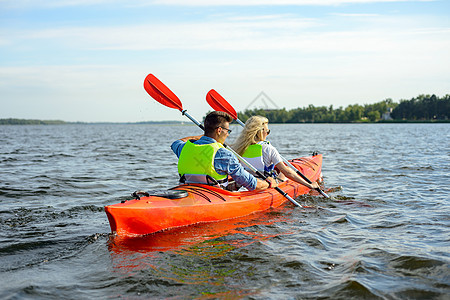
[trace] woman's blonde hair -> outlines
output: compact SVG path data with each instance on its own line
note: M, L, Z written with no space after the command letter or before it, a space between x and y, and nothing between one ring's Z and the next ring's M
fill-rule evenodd
M263 140L262 133L265 124L268 124L268 118L261 116L252 116L246 121L245 126L243 130L239 136L234 144L233 149L240 155L242 155L248 147L249 145L254 144L258 142Z

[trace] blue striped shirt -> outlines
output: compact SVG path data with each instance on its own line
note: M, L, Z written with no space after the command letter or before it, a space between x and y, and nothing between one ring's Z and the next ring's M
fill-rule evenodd
M227 174L231 176L235 181L238 184L245 187L249 190L253 190L256 188L257 182L256 178L244 169L237 158L233 153L228 150L224 148L220 148L217 152L214 158L214 167L217 173L223 175ZM172 151L179 157L185 142L178 140L173 142L171 146ZM194 142L196 144L208 144L217 142L213 138L202 136L200 139Z

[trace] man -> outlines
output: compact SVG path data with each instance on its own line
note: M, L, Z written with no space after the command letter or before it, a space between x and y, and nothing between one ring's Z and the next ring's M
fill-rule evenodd
M229 174L239 186L243 186L249 190L263 190L270 187L276 187L277 183L273 178L269 177L266 181L256 178L244 169L235 155L224 147L223 145L230 132L229 125L233 120L231 116L224 112L214 111L206 116L204 123L205 131L204 136L194 136L186 137L176 141L170 147L179 158L178 165L178 170L181 177L180 181L188 183L219 184L226 186Z

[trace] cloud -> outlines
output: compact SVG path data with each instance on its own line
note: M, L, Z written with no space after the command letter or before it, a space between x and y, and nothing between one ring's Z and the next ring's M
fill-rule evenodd
M281 51L320 52L325 53L346 52L350 53L359 52L414 51L428 46L423 41L438 45L446 45L450 29L443 27L423 27L424 20L418 23L415 19L406 17L373 15L370 19L363 18L358 27L346 29L331 26L332 21L326 19L304 18L284 14L280 15L241 16L225 17L218 19L183 22L151 23L143 25L69 27L9 31L0 33L1 44L8 45L29 43L42 44L42 48L48 43L54 46L90 51L123 50L137 51L173 49L182 50L217 51ZM335 17L346 19L347 14L339 14Z
M431 2L437 0L275 0L188 0L143 0L139 1L117 0L42 0L38 1L32 0L0 0L0 5L4 8L28 8L45 7L50 8L80 6L91 6L107 4L110 5L122 5L130 7L135 6L150 6L154 5L167 6L226 6L336 6L350 4L379 3L408 2Z
M363 13L334 13L330 14L333 15L341 17L353 17L360 18L375 17L379 17L380 15L381 14Z
M263 5L274 6L283 6L287 5L292 6L302 6L306 5L317 6L335 6L345 4L379 3L396 2L430 2L435 0L279 0L275 1L271 0L192 0L188 1L182 0L155 0L147 2L148 4L171 5L194 6L259 6Z

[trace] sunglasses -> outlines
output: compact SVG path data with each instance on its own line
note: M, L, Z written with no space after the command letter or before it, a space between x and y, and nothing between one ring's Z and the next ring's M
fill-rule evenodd
M233 130L229 129L219 126L220 127L216 127L216 130L218 128L222 128L222 129L227 131L228 135L230 135L232 131Z

